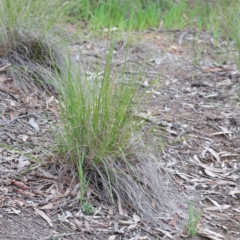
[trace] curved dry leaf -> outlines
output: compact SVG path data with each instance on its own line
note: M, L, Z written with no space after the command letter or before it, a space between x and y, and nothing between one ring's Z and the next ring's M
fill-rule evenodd
M209 197L206 198L209 199L215 206L220 207L220 205L214 200L213 200Z
M231 205L221 205L217 207L208 207L203 210L210 211L218 211L222 212L222 211L227 209L231 207Z
M13 212L18 215L21 213L21 210L16 209L12 207Z
M217 132L210 134L210 136L221 135L230 134L234 133L232 132L227 129L223 127L219 126L222 130L221 132Z
M135 223L142 221L141 220L140 216L136 215L138 214L133 214L133 218Z
M128 225L127 229L130 230L136 229L139 225L137 224L133 224L129 226Z
M117 199L118 206L119 214L123 216L124 214L121 203L121 200L119 196Z
M209 229L201 229L198 231L198 235L199 234L212 240L222 240L226 238L224 236Z
M198 165L213 172L220 173L226 172L224 170L212 167L207 165L200 162L198 162Z
M13 180L11 180L11 184L12 184L24 190L29 190L30 188L30 187L21 182Z
M231 181L219 180L215 182L219 185L227 185L236 186L236 183Z
M176 227L176 218L175 217L173 218L172 219L170 223L171 226Z
M33 128L36 132L39 132L40 130L38 123L36 123L34 118L30 118L30 120L28 122Z
M232 208L233 210L239 213L240 213L240 209Z
M219 177L219 176L210 171L206 169L204 169L204 171L208 176L213 177Z
M212 149L207 147L204 147L207 151L211 153L218 162L220 162L220 157L218 153Z
M159 228L154 229L156 230L167 236L169 239L173 239L172 235L170 233Z
M221 72L225 70L222 66L218 66L220 67L211 67L203 70L204 73L215 72Z
M190 181L190 178L187 177L191 177L189 175L182 173L176 172L177 175L188 182Z
M18 166L17 167L19 171L21 170L25 167L31 164L29 160L21 156L20 155L18 162Z
M170 134L177 135L179 134L175 131L170 129L172 128L169 126L167 128L166 126L166 131L170 133Z
M237 196L240 196L240 190L233 190L229 192L229 196L230 195L233 197L238 199L239 197Z
M107 239L110 240L115 240L117 236L118 235L112 235Z
M223 135L227 134L231 134L234 132L228 131L226 132L216 132L209 135L212 136Z
M45 221L47 221L50 226L54 226L53 225L50 218L42 211L36 208L34 208L34 209L36 213L37 214L42 217Z
M126 221L122 220L118 222L119 224L124 225L131 225L136 223L132 221Z
M48 203L48 204L41 206L40 209L44 210L48 209L46 210L53 209L54 208L54 204L52 203Z

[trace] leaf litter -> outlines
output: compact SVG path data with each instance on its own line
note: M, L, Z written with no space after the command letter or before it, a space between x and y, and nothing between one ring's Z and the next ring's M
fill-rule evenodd
M135 74L141 66L144 70L144 79L138 85L152 88L148 92L152 99L146 108L146 112L137 115L150 126L156 126L154 141L162 142L162 148L157 153L163 169L162 173L165 184L164 194L169 195L174 203L175 208L168 208L166 202L166 211L159 213L159 226L148 222L136 213L126 212L119 197L117 208L110 206L89 186L86 193L95 210L94 215L87 215L82 212L79 204L80 188L70 165L59 162L56 155L52 151L52 144L49 129L50 124L59 122L59 105L54 96L44 95L40 96L38 92L27 95L17 88L6 74L7 65L1 67L0 96L0 127L1 177L0 194L1 210L0 226L3 230L0 237L26 237L26 234L33 239L51 239L58 237L64 239L153 239L159 238L178 239L184 235L181 225L186 219L188 202L193 202L202 213L199 235L210 239L225 239L227 235L235 239L240 238L239 227L240 211L239 204L240 194L239 185L240 179L239 172L240 164L239 159L240 149L239 84L240 74L233 63L215 66L215 61L208 52L213 52L211 44L202 45L207 51L196 67L191 47L194 40L191 33L185 33L180 43L176 40L179 36L166 33L147 32L142 34L135 33L134 37L142 39L129 46L128 62L130 69L124 74ZM94 40L90 39L72 44L70 48L76 61L81 63L90 76L94 75L96 69L104 69L104 59L107 48L107 36ZM123 35L120 48L115 49L112 67L116 70L114 78L119 79L124 63L127 34ZM212 37L202 32L199 37L204 39ZM9 230L17 225L19 230L14 232ZM27 230L27 225L31 226L33 230ZM157 79L157 84L150 84Z

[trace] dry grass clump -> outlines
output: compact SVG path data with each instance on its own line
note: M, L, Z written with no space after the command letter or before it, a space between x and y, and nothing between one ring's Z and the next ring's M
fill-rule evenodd
M20 0L16 1L2 0L0 3L0 57L3 63L9 63L12 65L8 70L8 74L13 78L15 83L25 92L40 90L53 85L49 82L53 80L53 67L62 65L62 58L61 53L57 45L59 41L54 37L54 25L64 11L64 6L59 4L58 0L49 1L45 0L38 1Z

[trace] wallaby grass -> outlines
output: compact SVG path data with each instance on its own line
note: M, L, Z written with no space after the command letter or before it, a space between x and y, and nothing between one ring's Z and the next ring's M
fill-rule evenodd
M193 236L197 235L198 231L198 225L201 215L200 211L195 211L193 203L189 205L189 210L188 223L186 227L186 231L188 235L189 236L193 237Z
M47 89L52 86L51 82L53 79L53 73L52 69L54 64L60 66L62 63L62 57L58 47L59 40L54 35L56 28L56 24L60 21L60 17L64 14L65 5L62 5L59 0L47 1L48 0L36 1L20 0L16 1L2 0L0 3L0 22L1 26L0 33L0 57L2 63L10 63L11 67L8 69L8 73L14 80L16 85L22 90L26 92Z
M66 71L62 78L59 74L58 76L58 82L62 83L57 88L60 95L62 126L56 139L58 144L58 151L63 158L67 159L74 164L79 173L81 196L82 201L87 186L90 185L101 198L109 202L115 204L117 200L127 209L137 211L145 216L152 217L157 215L157 211L161 208L161 203L165 198L162 192L162 184L161 167L149 146L148 148L142 139L144 121L136 116L145 103L143 99L145 91L140 88L133 76L127 80L123 73L120 79L113 79L111 72L111 60L113 47L112 46L107 56L105 70L102 78L97 77L94 79L82 79L79 71L73 64L69 58L66 63ZM155 208L151 206L153 201L155 204Z

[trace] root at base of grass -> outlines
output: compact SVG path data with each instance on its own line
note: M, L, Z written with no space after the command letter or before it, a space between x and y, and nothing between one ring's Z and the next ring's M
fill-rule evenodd
M160 163L153 154L149 153L149 149L143 149L143 144L135 146L134 154L132 154L125 159L114 159L111 157L104 158L104 165L91 164L91 167L87 170L86 177L88 179L91 186L101 198L106 200L109 202L114 201L117 205L117 201L120 200L123 207L128 212L136 212L142 216L145 220L157 222L158 217L172 209L173 206L166 190L165 181L162 173L163 173Z

